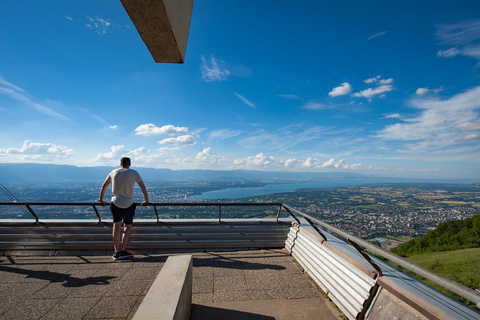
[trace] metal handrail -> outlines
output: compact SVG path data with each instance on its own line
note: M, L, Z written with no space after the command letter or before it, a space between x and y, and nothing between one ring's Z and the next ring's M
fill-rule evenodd
M153 206L158 224L159 218L157 210L157 207L166 207L170 206L177 207L218 207L218 220L220 223L222 219L221 214L221 208L226 206L231 207L238 207L253 206L251 207L270 206L279 207L276 219L277 222L282 207L282 203L255 203L225 202L220 203L202 202L164 202L160 203L148 203L144 206ZM29 202L0 202L0 206L9 206L13 205L18 206L26 206L29 212L37 223L39 221L39 217L32 208L32 206L92 206L100 223L102 220L97 208L104 206L99 202ZM107 207L110 203L106 203ZM136 205L140 205L140 203L136 203Z
M478 308L480 308L480 293L461 284L440 275L413 262L399 256L391 252L381 248L371 243L333 226L325 222L321 221L306 214L283 203L283 207L291 214L297 214L311 221L325 229L347 240L352 241L368 250L368 251L387 259L406 269L411 271L437 284L466 299L475 303Z

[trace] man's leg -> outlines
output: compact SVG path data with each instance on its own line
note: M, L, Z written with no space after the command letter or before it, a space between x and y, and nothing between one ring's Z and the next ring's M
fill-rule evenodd
M121 251L125 251L128 243L132 228L132 224L124 224L124 231L122 239Z
M120 222L114 222L113 227L112 233L113 237L114 252L117 253L121 251L120 248L120 241L121 235L120 235L122 227L122 221L118 221Z

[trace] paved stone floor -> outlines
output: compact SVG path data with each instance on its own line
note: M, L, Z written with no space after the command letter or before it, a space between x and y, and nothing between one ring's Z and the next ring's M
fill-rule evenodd
M139 254L129 260L113 261L110 256L94 256L90 255L70 256L0 256L0 291L2 295L0 302L0 319L131 319L167 258L167 255L143 255ZM238 310L228 316L230 320L242 315L244 319L272 319L276 317L258 315L259 310L269 305L278 311L273 300L290 301L304 309L308 299L313 299L310 304L324 303L327 309L321 311L312 311L327 313L322 319L339 319L339 314L322 297L321 293L303 273L291 256L283 250L249 250L251 251L194 253L192 312L192 319L224 318L226 308ZM256 307L253 301L257 301L256 316L247 312L250 303L250 308ZM276 301L285 307L289 304Z

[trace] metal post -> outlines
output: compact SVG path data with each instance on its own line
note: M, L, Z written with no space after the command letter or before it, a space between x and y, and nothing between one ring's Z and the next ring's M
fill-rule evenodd
M101 221L101 217L95 205L93 205L93 208L96 214L100 224Z
M27 204L26 206L31 215L35 218L36 222L36 224L39 220L39 218L38 217L30 206L30 205Z
M279 207L276 218L276 222L278 223L279 217L283 206L281 205L279 205Z
M159 224L159 218L157 210L156 205L154 205L154 209L157 221L157 224Z

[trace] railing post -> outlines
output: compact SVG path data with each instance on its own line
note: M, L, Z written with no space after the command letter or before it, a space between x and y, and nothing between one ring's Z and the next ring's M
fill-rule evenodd
M221 223L221 205L219 205L219 223Z
M36 224L39 220L39 218L38 217L30 206L30 205L27 204L26 207L32 216L35 218L36 222Z
M157 224L159 224L159 218L157 210L156 205L152 205L154 206L154 209L157 221Z
M101 221L101 217L96 207L96 205L92 205L95 212L99 221L100 224Z
M278 223L278 221L283 205L281 204L280 203L276 218L276 223Z

